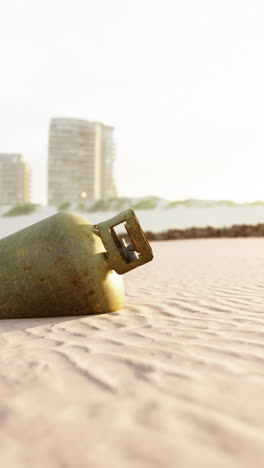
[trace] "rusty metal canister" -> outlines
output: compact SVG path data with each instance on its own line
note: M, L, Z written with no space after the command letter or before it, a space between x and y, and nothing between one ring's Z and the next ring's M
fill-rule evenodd
M85 218L69 212L60 212L54 215L0 240L0 319L94 314L115 311L123 307L124 301L124 290L122 274L127 272L153 259L152 250L142 230L133 210L127 210L107 221L92 226ZM123 222L130 240L128 245L116 235L115 227Z

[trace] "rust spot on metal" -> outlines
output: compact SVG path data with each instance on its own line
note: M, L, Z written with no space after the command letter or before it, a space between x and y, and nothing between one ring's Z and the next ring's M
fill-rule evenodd
M131 251L141 255L145 248L144 238L142 233L137 245L131 245L130 228L134 232L134 226L137 222L132 211L128 210L117 217L101 224L102 238L99 233L86 219L70 213L57 214L0 241L0 318L38 317L74 315L83 315L108 312L119 310L124 304L124 291L122 278L115 274L114 269L123 273L152 259L150 250L144 258L130 261L129 255ZM123 222L130 238L128 245L120 246L119 239L113 237L111 228ZM125 261L122 255L122 248L126 249ZM89 236L85 237L84 232L89 232Z
M55 262L54 261L54 265L55 265L61 261L62 261L62 258L60 257L59 256Z
M71 281L71 285L72 284L75 286L79 286L79 280L77 279L72 279Z
M145 235L134 212L130 209L123 212L107 221L98 224L97 226L101 239L108 254L107 264L109 269L114 269L117 273L122 274L131 270L152 260L153 256L151 247L147 240ZM114 229L117 225L124 223L130 243L127 245L119 239Z
M82 296L82 300L86 301L89 300L89 294L83 294Z
M95 292L92 288L92 290L82 295L81 299L86 302L89 302L91 299L91 295L92 297L95 293Z

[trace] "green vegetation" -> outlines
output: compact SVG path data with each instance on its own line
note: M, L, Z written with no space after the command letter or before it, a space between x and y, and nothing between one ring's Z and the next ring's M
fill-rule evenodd
M193 206L194 207L204 208L211 207L222 206L222 205L230 207L240 206L241 205L231 200L210 200L188 199L184 199L182 200L178 200L172 201L167 204L165 208L174 208L180 206L189 207Z
M157 197L149 197L139 201L131 207L136 210L150 210L154 209L158 206L159 202L159 198Z
M104 200L99 200L94 203L89 209L88 211L94 212L101 211L121 211L131 206L131 201L129 198L125 197L122 197L118 198L112 198Z
M86 205L83 203L79 203L78 206L78 210L83 211L87 210L86 209Z
M24 215L29 214L35 211L39 205L37 204L29 203L25 203L27 204L16 205L11 208L5 213L3 215L4 217L15 216Z
M107 211L111 208L110 207L109 200L99 200L95 202L89 209L90 212Z
M173 208L179 206L183 206L187 207L194 203L197 200L189 199L185 199L183 200L177 200L169 202L166 208Z
M136 210L152 210L157 208L162 209L171 209L179 207L190 208L199 208L234 207L243 207L247 206L264 207L264 201L258 200L253 202L243 203L238 203L231 200L207 200L191 198L171 201L154 196L148 196L146 197L116 197L92 202L87 200L79 203L63 202L57 209L61 211L70 209L70 208L85 212L120 212L130 208Z
M231 207L238 206L239 204L231 200L218 200L211 203L211 206L217 205L220 206L218 205L223 205Z
M240 204L243 206L260 206L264 207L264 201L258 200L257 201Z
M69 202L65 202L61 203L58 207L58 211L64 211L70 209L71 205L71 203Z
M133 209L140 210L147 210L156 208L158 206L160 199L154 196L150 196L152 197L147 197L143 199L136 200L128 197L112 198L104 200L97 200L94 204L87 210L91 212L106 211L120 211L125 210L132 207Z

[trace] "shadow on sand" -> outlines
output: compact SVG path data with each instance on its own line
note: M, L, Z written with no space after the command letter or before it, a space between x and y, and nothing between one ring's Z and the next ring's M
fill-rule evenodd
M76 320L86 317L95 317L95 313L90 315L71 316L59 317L32 318L18 319L4 319L0 320L0 334L3 333L15 331L21 331L32 328L39 327L49 327L58 324ZM96 314L97 316L102 314Z

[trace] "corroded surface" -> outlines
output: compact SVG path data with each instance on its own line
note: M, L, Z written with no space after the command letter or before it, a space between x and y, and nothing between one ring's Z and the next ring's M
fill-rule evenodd
M94 228L85 218L69 213L59 213L51 217L14 234L0 241L0 318L37 317L75 315L108 312L119 309L123 306L124 295L122 278L109 268L105 260L105 250L100 238Z
M108 260L109 266L115 270L118 274L123 274L136 268L152 260L153 258L153 254L152 249L147 239L133 210L131 208L120 213L114 217L104 222L97 224L97 227L101 238L108 255ZM113 228L117 225L124 222L126 222L124 226L127 231L127 233L129 240L132 244L133 248L139 255L137 259L131 262L125 262L117 246L118 239Z

